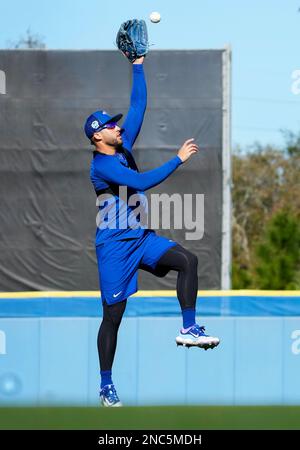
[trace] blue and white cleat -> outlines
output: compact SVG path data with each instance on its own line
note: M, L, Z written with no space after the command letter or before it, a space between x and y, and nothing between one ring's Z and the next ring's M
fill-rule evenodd
M186 330L182 329L180 330L180 334L176 337L176 341L177 345L182 345L188 347L188 348L192 346L198 347L202 348L206 350L210 348L211 349L219 345L220 341L221 340L217 337L210 336L205 333L205 327L196 324Z
M115 388L113 384L110 384L103 387L100 392L100 399L103 406L108 407L120 407L123 405L122 404L119 399Z

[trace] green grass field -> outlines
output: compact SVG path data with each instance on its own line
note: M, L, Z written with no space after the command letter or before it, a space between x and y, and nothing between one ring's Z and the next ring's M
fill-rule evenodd
M242 429L300 429L300 406L162 406L160 407L132 407L114 408L70 407L10 408L0 408L0 429L82 429L112 430L114 429L131 430L137 429L152 430L166 429L170 430L183 429L205 430L214 429L231 429L235 430Z

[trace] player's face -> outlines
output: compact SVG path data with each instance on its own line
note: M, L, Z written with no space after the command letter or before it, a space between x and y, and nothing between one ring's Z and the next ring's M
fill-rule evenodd
M99 134L101 135L102 141L104 144L116 147L122 144L123 142L122 138L121 129L117 124L113 128L111 127L103 129Z

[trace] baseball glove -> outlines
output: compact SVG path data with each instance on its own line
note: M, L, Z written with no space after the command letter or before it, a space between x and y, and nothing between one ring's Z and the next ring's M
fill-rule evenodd
M147 28L146 24L144 20L133 19L122 23L116 37L116 44L119 49L131 62L133 62L138 58L146 55L149 49L148 36Z

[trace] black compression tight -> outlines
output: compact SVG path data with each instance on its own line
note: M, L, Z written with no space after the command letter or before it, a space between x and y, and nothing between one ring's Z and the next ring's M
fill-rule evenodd
M197 268L198 260L196 255L187 250L179 244L178 244L165 252L159 260L154 270L141 265L140 268L148 271L159 277L163 277L171 270L178 271L177 284L177 294L181 309L195 308L198 286ZM103 319L99 331L97 340L100 365L101 371L106 371L111 370L116 349L118 331L126 306L127 300L110 305L103 301Z
M106 371L111 370L116 349L117 341L117 335L118 331L126 306L127 300L126 300L110 305L105 302L102 303L103 307L103 319L101 325L99 329L97 342L98 348L99 359L101 371Z
M172 247L166 252L162 256L159 260L153 273L159 276L164 276L171 270L178 271L177 284L176 288L177 290L177 294L181 309L195 308L198 288L198 277L197 272L198 260L197 256L183 247L179 244Z

